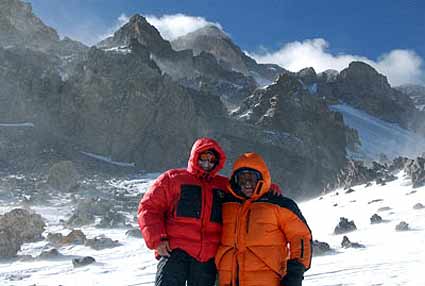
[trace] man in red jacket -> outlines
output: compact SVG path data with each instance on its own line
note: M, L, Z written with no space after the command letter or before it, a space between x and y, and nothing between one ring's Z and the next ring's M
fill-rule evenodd
M171 169L159 176L141 200L138 211L138 222L147 246L155 251L156 256L159 260L155 284L157 286L182 286L186 285L191 286L211 286L215 284L216 272L214 260L221 236L221 198L226 187L227 178L217 174L224 166L226 157L223 150L216 141L208 138L200 138L193 144L187 169Z

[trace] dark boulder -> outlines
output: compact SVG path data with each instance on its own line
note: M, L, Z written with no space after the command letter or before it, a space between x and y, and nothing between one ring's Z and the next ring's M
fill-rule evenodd
M47 184L54 189L63 192L67 192L76 189L78 183L79 175L74 165L71 161L62 161L54 164L49 170Z
M396 226L396 231L406 231L410 230L409 224L404 221L402 221L397 225Z
M357 230L357 228L353 220L349 221L347 218L341 217L340 216L340 221L338 225L336 226L334 230L334 234L341 234L346 233Z
M423 204L419 203L418 203L414 205L413 208L413 209L417 210L422 209L424 209L425 207Z
M351 242L347 236L344 236L342 242L341 241L341 246L344 248L365 248L365 245L355 242Z
M55 248L52 248L52 249L45 251L44 251L36 258L41 259L48 259L57 258L61 256L60 252Z
M109 248L113 248L122 245L117 241L119 240L113 240L103 235L99 235L101 236L97 236L92 239L88 239L85 244L87 246L92 248L96 250L100 250Z
M377 224L383 222L383 221L382 217L376 214L374 214L370 219L371 224Z
M13 209L13 210L1 216L0 217L0 229L7 229L11 232L16 234L18 240L22 242L31 242L38 241L43 239L42 233L44 232L46 224L43 219L40 215L25 209Z
M97 261L92 257L90 256L85 256L87 257L84 257L72 259L72 263L74 267L74 268L86 266L95 262Z
M325 242L317 241L319 240L314 240L313 243L313 256L320 256L330 254L334 254L335 252L335 250L331 248L329 244Z

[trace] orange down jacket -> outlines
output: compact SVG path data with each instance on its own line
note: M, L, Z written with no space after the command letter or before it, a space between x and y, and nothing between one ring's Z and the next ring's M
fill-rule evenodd
M281 279L289 272L302 268L301 276L310 267L311 259L311 232L305 220L295 202L275 192L270 192L271 180L269 170L261 157L254 153L245 153L235 162L228 189L229 193L225 194L222 211L223 219L223 228L220 245L215 260L219 274L219 286L226 286L270 286L281 285ZM234 173L241 168L251 168L260 172L263 179L259 181L251 198L246 198L240 191L234 181ZM290 269L294 265L298 267Z

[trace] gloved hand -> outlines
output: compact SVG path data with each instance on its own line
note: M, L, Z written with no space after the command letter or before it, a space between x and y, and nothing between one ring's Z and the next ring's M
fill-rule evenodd
M302 285L303 275L299 276L288 274L286 274L281 280L280 285L285 286L300 286Z
M304 279L303 275L305 271L305 269L303 265L299 262L295 260L288 260L287 265L287 273L281 280L281 281L280 285L285 286L301 286L302 284L302 280Z

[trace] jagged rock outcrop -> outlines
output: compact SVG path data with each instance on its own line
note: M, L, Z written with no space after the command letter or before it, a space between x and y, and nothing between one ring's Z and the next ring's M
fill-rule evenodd
M79 73L75 74L65 86L61 112L61 122L64 127L66 137L79 144L79 150L107 157L120 162L134 162L142 169L155 170L178 165L183 165L186 160L181 154L186 154L188 148L196 137L200 128L197 108L192 97L188 91L174 82L167 75L163 75L153 61L149 59L149 53L139 44L134 41L133 52L126 54L107 52L94 48L90 50L87 60L79 68Z
M319 85L318 91L318 95L327 98L330 102L341 101L349 104L354 107L365 111L372 115L387 121L400 124L403 127L408 128L412 126L412 114L414 114L416 109L411 99L403 95L395 89L391 88L385 76L379 73L369 65L365 63L356 61L349 64L349 67L341 71L338 75L335 81Z
M407 174L411 177L413 188L417 188L425 185L425 158L419 157L418 157L414 160L408 160L405 165L404 169L406 173Z
M344 189L348 189L354 186L369 183L374 180L378 184L384 185L388 182L390 182L398 178L391 173L397 169L392 165L389 167L385 165L382 165L376 162L372 162L372 166L367 167L363 161L348 160L346 165L340 171L337 177L336 184L333 188L343 187Z
M271 166L286 166L273 174L280 174L284 181L296 186L298 181L299 190L305 189L320 188L327 184L319 178L327 178L331 181L345 164L346 133L353 132L345 126L341 114L330 111L325 102L318 97L312 96L295 75L283 74L276 83L265 89L257 89L250 97L246 99L238 110L232 114L237 120L248 123L266 130L275 136L292 143L292 153L285 152L281 158L270 156ZM299 177L306 178L299 182ZM272 173L275 167L271 167ZM277 176L276 181L281 178Z

